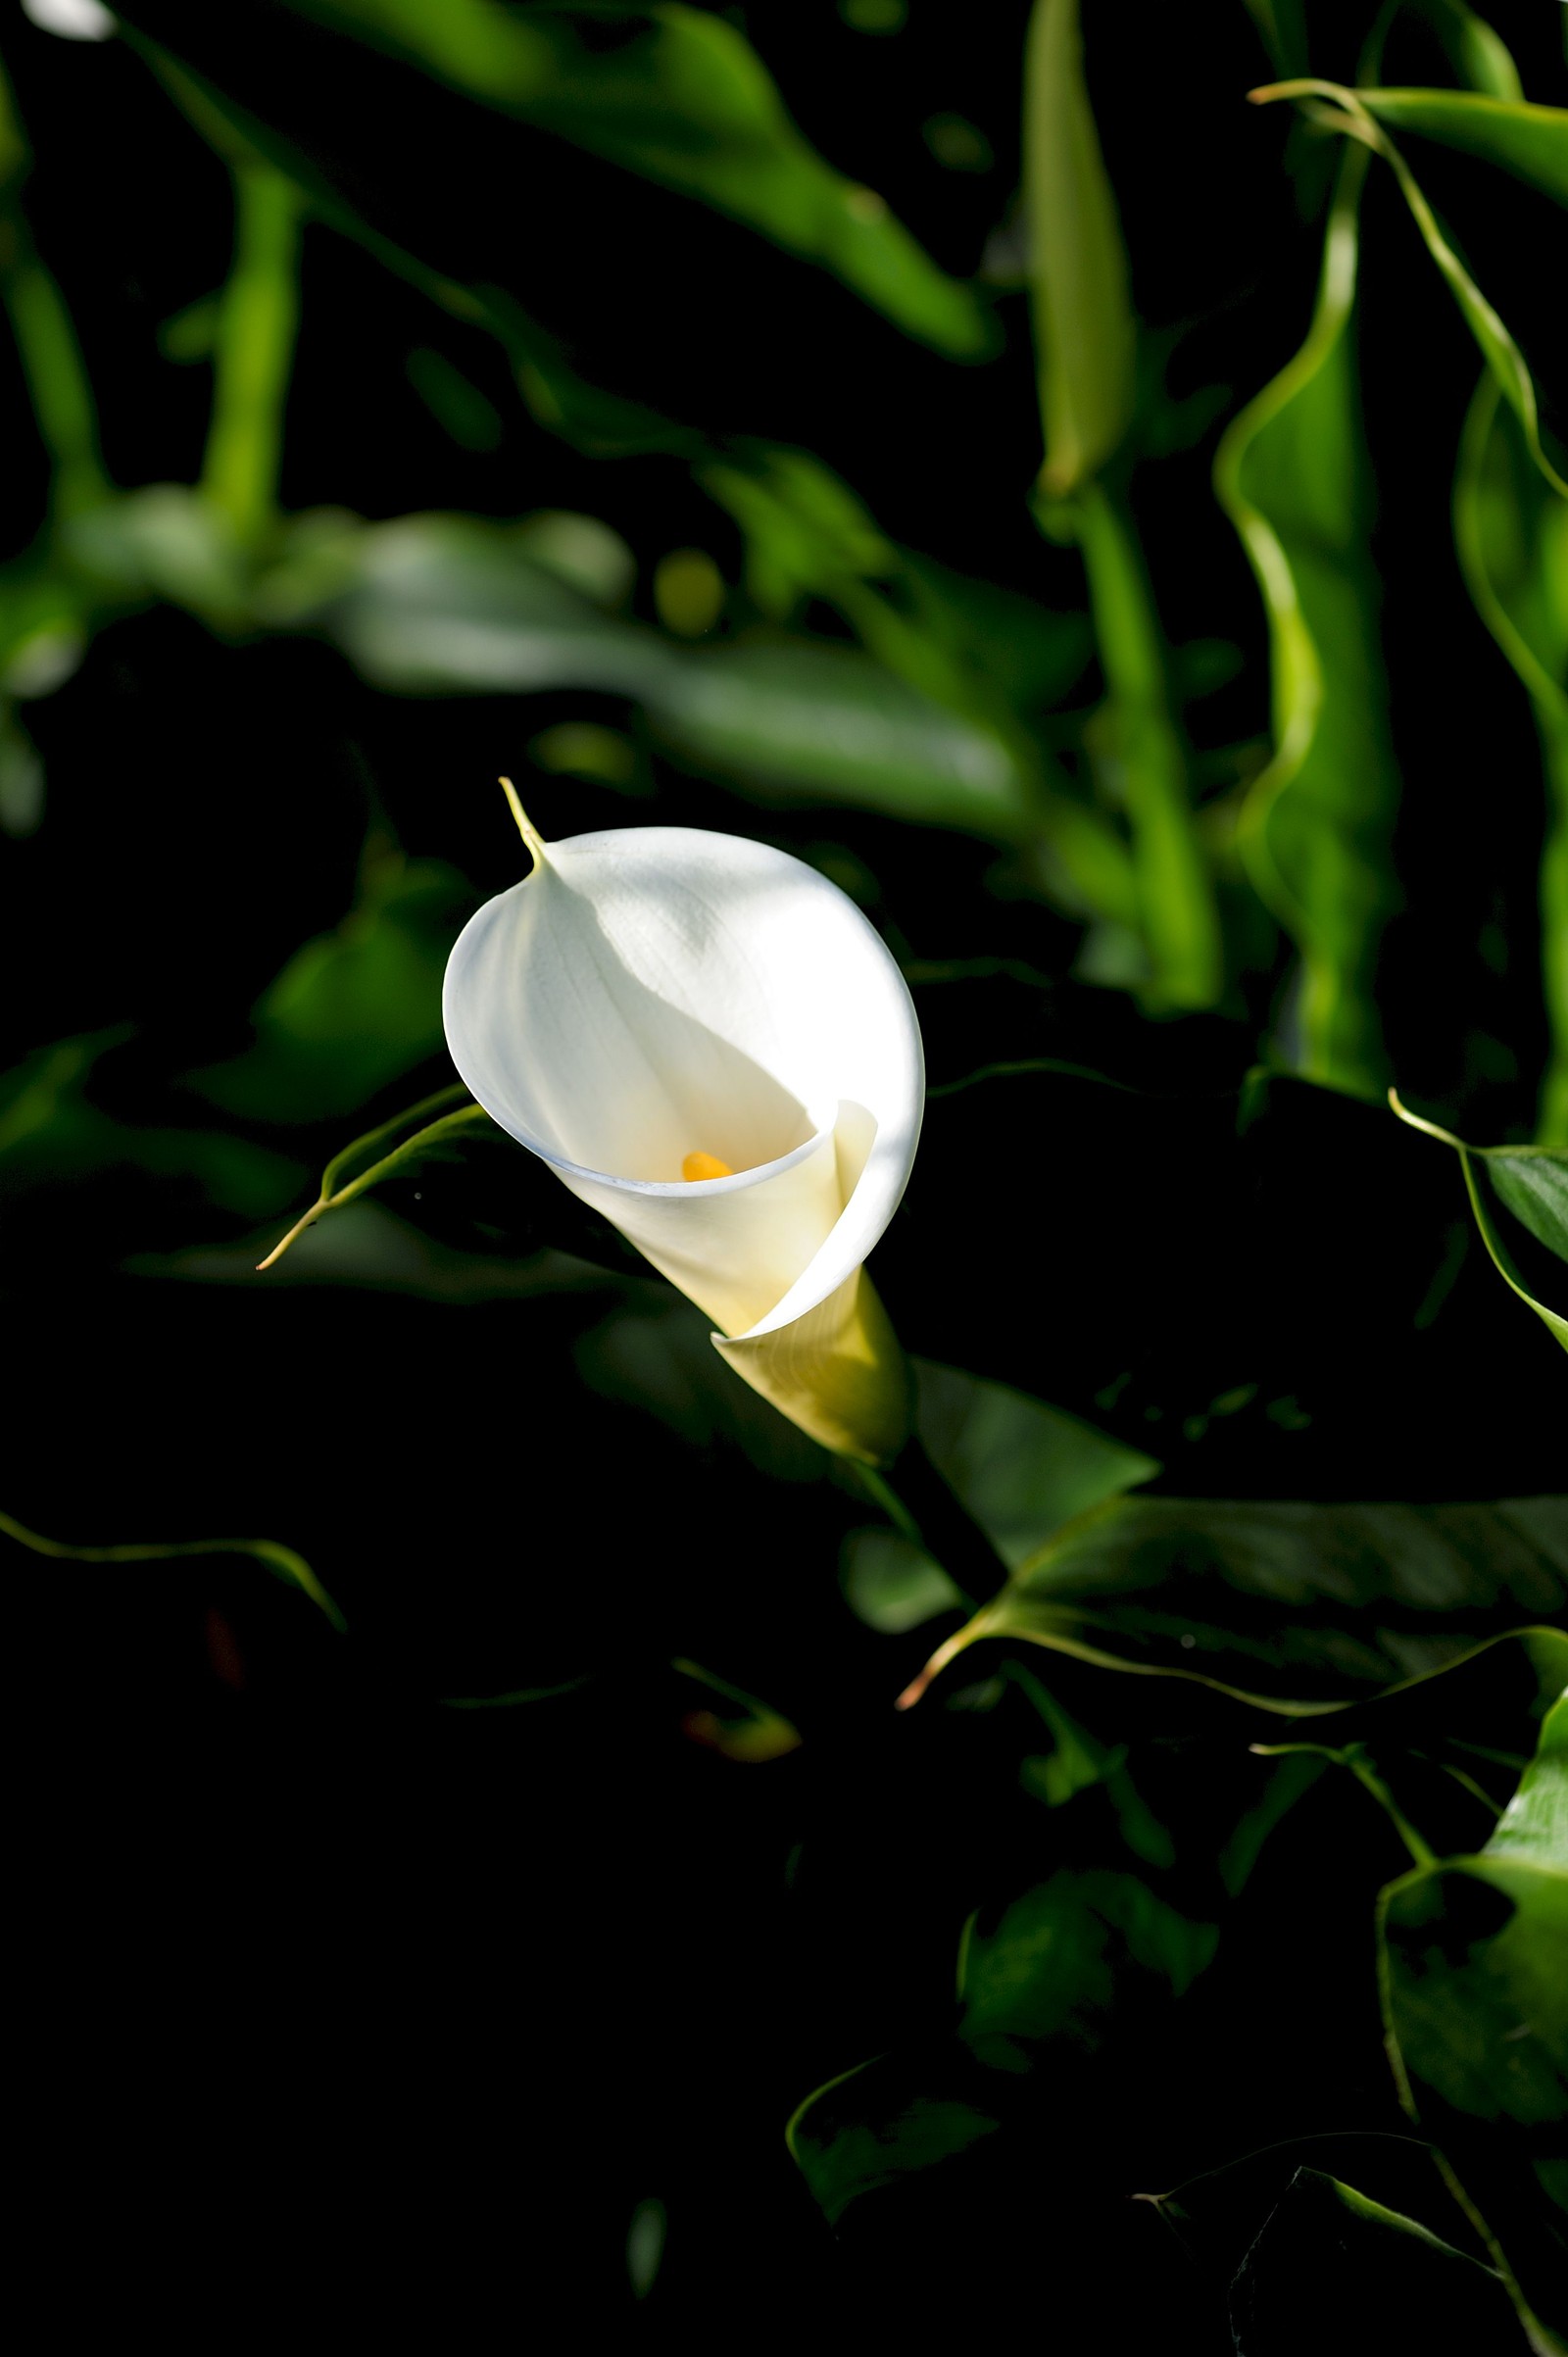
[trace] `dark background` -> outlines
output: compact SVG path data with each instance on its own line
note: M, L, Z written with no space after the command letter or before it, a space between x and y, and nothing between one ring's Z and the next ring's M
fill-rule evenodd
M838 1543L866 1509L806 1456L769 1481L721 1423L678 1431L572 1372L607 1289L440 1300L307 1277L204 1285L127 1268L244 1229L180 1191L115 1169L9 1204L4 1239L7 1509L63 1539L266 1534L301 1549L346 1609L347 1642L246 1559L92 1569L8 1552L26 1937L39 1970L15 2034L45 2093L19 2158L32 2186L52 2343L121 2320L212 2348L281 2331L463 2347L503 2335L828 2340L1027 2309L1038 2346L1115 2349L1178 2331L1179 2297L1125 2203L1264 2137L1401 2127L1378 2048L1365 1909L1401 1857L1376 1814L1326 1796L1300 1841L1340 1845L1342 1881L1304 1916L1290 1856L1274 1866L1224 1989L1183 2025L1041 2096L1010 2172L835 2245L783 2147L783 2121L814 2085L876 2052L941 2033L963 1915L1073 1852L1016 1785L1017 1699L894 1715L891 1700L949 1624L892 1641L853 1621L837 1588ZM1561 1473L1550 1339L1511 1301L1470 1239L1452 1159L1373 1108L1283 1083L1240 1141L1236 1091L1267 1037L1283 960L1227 1015L1152 1023L1124 997L1068 980L1073 929L1041 904L987 891L989 852L848 812L746 810L723 789L656 760L654 801L535 775L524 796L547 835L656 819L852 852L896 945L916 960L1021 959L1036 979L976 975L917 989L933 1083L1006 1057L1061 1056L1141 1091L1036 1078L935 1101L908 1201L877 1257L878 1281L909 1348L1014 1383L1158 1453L1185 1495L1485 1497L1546 1490ZM144 1125L179 1114L183 1074L244 1047L251 1004L298 945L341 918L371 823L490 894L514 879L517 848L492 781L552 719L624 715L594 698L392 700L309 640L227 643L167 607L106 626L74 680L29 716L51 784L44 823L0 854L0 1018L7 1065L63 1035L124 1026L96 1085L108 1110ZM1078 601L1077 559L1035 534L1022 500L1040 458L1023 296L1002 294L1003 358L960 369L902 339L826 279L692 207L497 125L491 150L455 108L402 123L320 42L309 119L354 122L466 236L474 272L526 238L533 303L589 373L723 434L769 434L823 456L913 548L1054 605ZM1383 540L1409 594L1385 618L1406 797L1381 1004L1404 1093L1486 1135L1523 1134L1544 1051L1533 915L1541 784L1529 715L1451 565L1446 483L1474 361L1391 186L1369 193L1366 378ZM307 227L283 507L585 511L612 521L641 562L693 542L737 573L733 531L673 459L587 460L529 420L500 356L326 226ZM1088 11L1088 56L1146 320L1175 333L1172 390L1227 387L1226 416L1300 340L1317 234L1281 164L1289 123L1241 103L1268 66L1243 9ZM77 321L118 483L189 479L200 460L207 377L160 357L158 325L220 282L231 239L227 175L124 44L68 45L8 15L4 48L35 155L27 214ZM905 31L872 38L816 2L738 11L812 142L877 189L949 270L971 273L1013 196L1023 8L913 2ZM1245 660L1200 712L1215 746L1267 727L1262 629L1249 573L1206 486L1217 422L1183 460L1140 476L1137 503L1171 636L1228 638ZM1158 1775L1177 1749L1201 1784L1254 1733L1238 1704L1173 1706L1068 1665L1061 1691ZM388 1196L446 1252L510 1256L533 1202L505 1151ZM747 1766L693 1739L680 1657L766 1697L806 1739L789 1756ZM460 449L409 383L408 351L436 344L503 418L497 448ZM44 476L24 384L0 365L10 549L43 520ZM1514 232L1486 254L1494 298L1527 344L1549 345L1549 274ZM1533 95L1561 92L1555 9L1498 13ZM639 2307L623 2256L634 2208L667 2211L664 2265ZM993 169L945 172L920 127L946 110L982 127ZM289 46L264 6L208 16L209 43ZM350 1133L306 1126L270 1140L312 1166ZM561 1686L513 1710L454 1711L442 1697ZM438 1062L370 1104L353 1131L445 1077ZM1105 2303L1093 2340L1068 2322L1090 2284ZM1349 75L1365 13L1346 7L1340 66ZM1269 2038L1267 2095L1236 2061ZM1248 1407L1204 1422L1209 1401L1249 1384Z

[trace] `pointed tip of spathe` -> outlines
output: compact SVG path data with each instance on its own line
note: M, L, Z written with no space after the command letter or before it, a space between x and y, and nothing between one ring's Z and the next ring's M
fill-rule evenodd
M516 825L536 869L546 864L546 847L544 841L526 814L512 779L502 775L499 782L506 796Z

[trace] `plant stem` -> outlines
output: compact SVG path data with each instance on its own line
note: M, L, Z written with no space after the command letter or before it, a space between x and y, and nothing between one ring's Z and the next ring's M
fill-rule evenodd
M964 1609L972 1611L1007 1581L1008 1568L980 1525L971 1517L926 1452L918 1438L911 1437L889 1471L881 1472L846 1458L862 1487L888 1516L900 1534L939 1563L958 1591Z
M213 406L202 476L202 490L228 516L243 547L255 548L274 521L285 406L298 319L297 278L300 198L292 184L268 167L241 165L234 170L235 242L233 266L220 302L215 341Z
M1158 995L1171 1006L1199 1007L1214 1005L1224 988L1221 932L1213 886L1192 810L1186 754L1171 707L1163 635L1137 539L1123 500L1098 478L1082 486L1071 500L1075 528L1086 570L1099 649L1118 733L1125 801L1132 833L1140 916Z
M111 494L100 457L95 403L69 309L35 250L20 197L30 160L9 84L0 70L0 296L9 315L41 437L52 462L51 512L65 517L101 504Z

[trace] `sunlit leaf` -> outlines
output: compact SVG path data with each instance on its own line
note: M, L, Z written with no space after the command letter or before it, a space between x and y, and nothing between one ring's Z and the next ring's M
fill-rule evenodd
M1423 16L1465 89L1507 101L1521 101L1523 92L1514 57L1491 24L1460 0L1427 0ZM1282 66L1283 73L1304 72L1304 58L1302 64Z
M1159 1007L1213 1006L1223 990L1223 953L1208 864L1194 824L1188 763L1170 698L1170 665L1143 556L1120 491L1101 477L1127 435L1136 400L1136 332L1119 222L1084 78L1078 0L1036 0L1025 58L1025 189L1029 215L1038 389L1046 451L1039 482L1042 520L1054 536L1077 539L1085 563L1093 618L1109 698L1101 724L1133 840L1132 909L1095 909L1137 932L1147 957L1145 995Z
M1519 1855L1538 1865L1568 1873L1568 1695L1559 1696L1543 1725L1537 1753L1487 1845L1489 1856Z
M1454 486L1454 537L1468 585L1483 619L1530 695L1541 736L1549 798L1540 873L1543 967L1552 1050L1541 1097L1539 1143L1568 1148L1568 506L1532 464L1518 419L1503 406L1496 380L1489 373L1482 380L1466 422Z
M1025 60L1026 188L1032 248L1032 288L1046 451L1042 485L1053 497L1069 494L1094 475L1126 436L1135 402L1135 330L1120 225L1084 79L1078 0L1036 0Z
M1230 2317L1238 2357L1314 2357L1330 2347L1351 2356L1402 2345L1503 2350L1522 2346L1505 2285L1495 2272L1457 2250L1421 2225L1316 2169L1300 2168L1250 2247L1230 2290Z
M995 348L992 321L976 291L941 271L876 194L834 172L798 131L763 65L740 30L720 17L676 4L605 9L564 5L507 10L487 0L448 0L434 13L394 0L290 0L284 15L368 43L410 69L407 104L417 105L419 76L428 74L484 109L555 136L611 165L706 204L832 273L910 334L958 359L980 358ZM207 46L176 10L133 4L125 19L203 73ZM350 164L353 125L346 125L343 157L311 156L309 164L374 216L376 199ZM257 102L244 82L242 49L222 66L236 80L224 98L243 107ZM270 121L268 129L288 136L289 123Z
M917 823L945 826L1004 842L1030 840L1039 825L1036 810L1005 748L997 738L930 701L866 657L847 648L758 642L680 657L644 693L662 738L701 766L754 782L764 799L846 802Z
M1368 103L1369 93L1309 78L1251 93L1258 102L1284 97L1333 101L1321 119L1383 157L1390 165L1429 253L1450 290L1503 396L1518 417L1535 463L1551 486L1568 497L1568 485L1542 444L1536 389L1529 368L1507 325L1477 283L1447 236L1409 167ZM1495 100L1433 93L1484 112L1467 117L1474 137L1509 149L1515 171L1561 198L1563 172L1561 150L1568 114L1554 110L1514 108Z
M1019 1392L957 1369L917 1360L917 1427L932 1461L991 1538L1003 1559L1015 1569L1029 1557L1046 1534L1103 1499L1153 1478L1160 1470L1157 1461Z
M1544 1498L1461 1506L1224 1502L1136 1498L1118 1499L1082 1514L1050 1542L935 1655L905 1700L911 1702L946 1665L982 1637L1034 1644L1123 1669L1197 1678L1289 1715L1316 1714L1441 1668L1494 1634L1559 1613L1568 1597L1568 1498Z
M1488 93L1435 89L1361 88L1355 93L1361 106L1395 131L1412 132L1492 164L1568 207L1568 111Z
M685 647L603 611L569 581L531 518L508 527L460 517L413 516L321 539L263 581L267 618L314 626L331 637L372 683L407 694L527 692L568 686L627 696L644 707L662 741L693 764L741 783L766 802L836 801L1005 843L1030 843L1048 825L1008 744L993 729L962 716L853 648L761 639L712 647Z
M1391 852L1399 789L1378 652L1381 587L1371 555L1372 494L1360 411L1353 328L1363 152L1346 156L1327 232L1312 327L1298 353L1230 424L1215 457L1215 488L1248 551L1269 617L1274 752L1245 805L1239 838L1255 885L1300 952L1299 1060L1308 1077L1361 1091L1384 1077L1385 1061L1374 987L1379 942L1399 898Z

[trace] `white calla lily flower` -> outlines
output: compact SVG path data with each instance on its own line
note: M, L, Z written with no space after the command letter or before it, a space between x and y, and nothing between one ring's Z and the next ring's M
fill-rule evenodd
M861 1265L892 1218L910 1173L924 1105L923 1053L910 994L886 947L853 903L823 876L782 852L742 838L671 827L613 830L545 845L513 801L535 863L529 876L484 906L462 932L446 968L443 1022L456 1068L480 1105L714 1320L714 1346L743 1378L824 1446L872 1463L888 1459L908 1432L909 1383L904 1356Z

